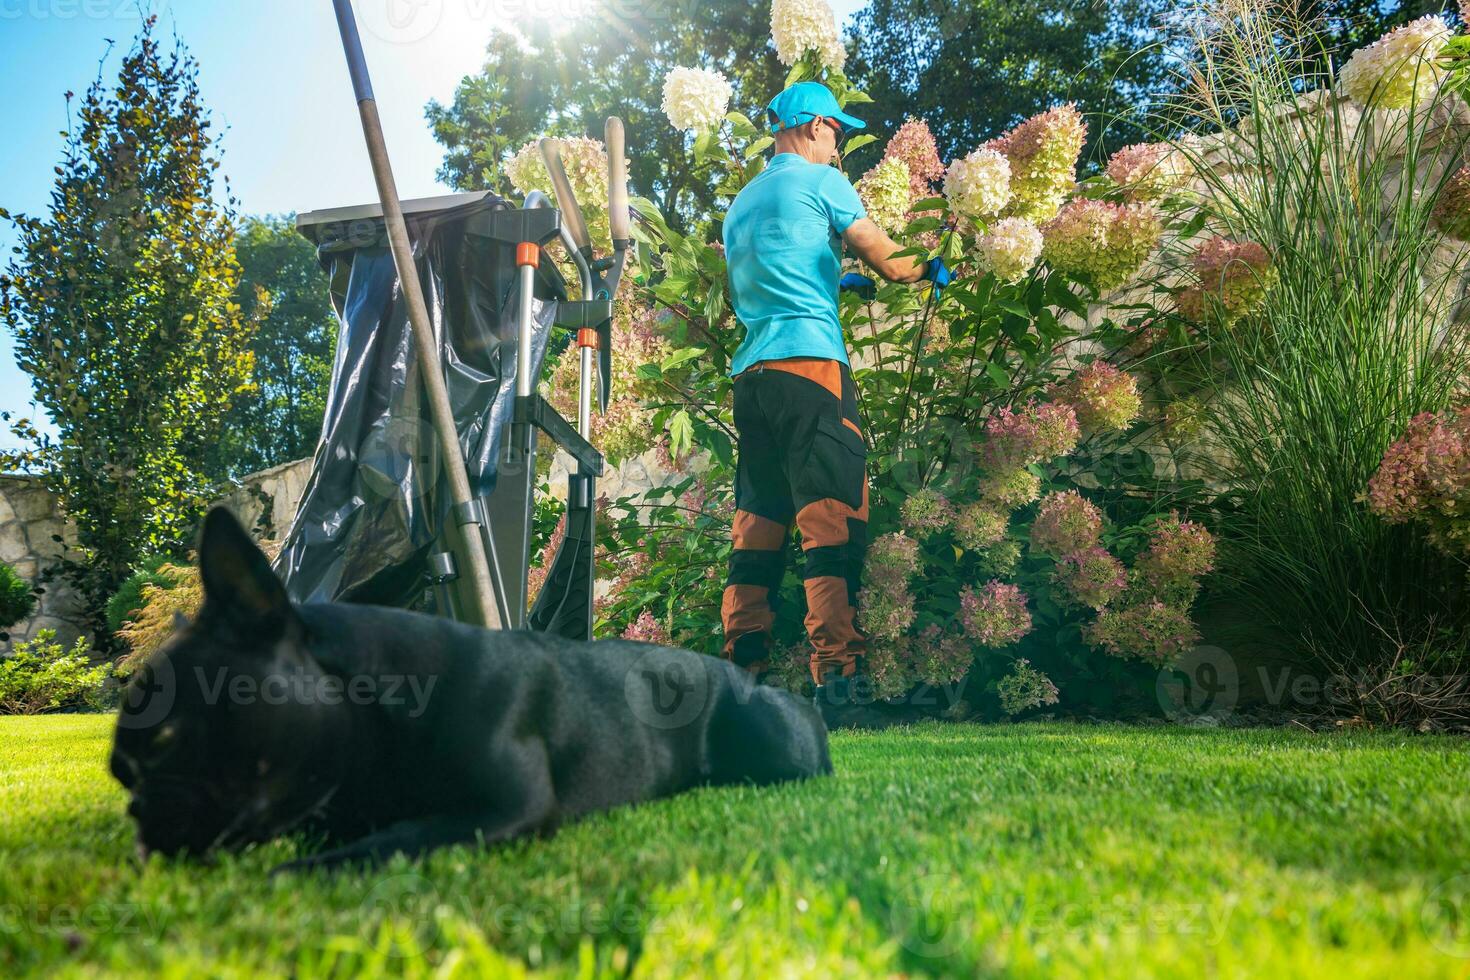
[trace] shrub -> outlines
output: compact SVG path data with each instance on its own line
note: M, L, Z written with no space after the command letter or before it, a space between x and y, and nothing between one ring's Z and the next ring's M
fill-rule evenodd
M95 665L91 663L90 648L85 639L79 638L69 651L57 642L54 630L40 630L32 640L15 643L11 656L0 660L0 714L31 715L80 708L102 709L107 704L106 688L111 671L107 664Z
M117 592L108 601L105 608L107 625L114 634L120 632L145 604L144 590L147 585L169 586L173 580L160 570L169 563L163 556L155 556L144 560L135 572L123 581Z
M141 585L142 604L118 632L118 636L126 645L129 651L119 662L119 673L129 673L170 638L180 617L193 617L203 603L203 588L197 570L193 567L164 564L159 566L155 574L156 580Z
M1253 633L1258 623L1315 673L1384 674L1404 646L1388 636L1422 636L1431 625L1458 633L1468 622L1463 570L1414 525L1396 528L1373 513L1362 497L1390 445L1422 414L1446 410L1466 374L1469 334L1449 324L1468 264L1439 234L1467 133L1442 123L1456 114L1449 88L1418 85L1440 68L1415 61L1425 53L1403 32L1343 68L1346 100L1335 95L1330 59L1296 5L1265 0L1230 0L1195 22L1198 72L1179 107L1180 115L1239 136L1214 142L1208 158L1195 140L1173 141L1197 174L1203 205L1171 262L1182 285L1174 309L1160 302L1154 325L1172 322L1175 352L1146 358L1183 386L1194 376L1208 455L1197 460L1223 492L1217 503L1232 599ZM1166 650L1185 628L1161 611L1134 612ZM1387 104L1376 95L1378 85L1399 87ZM1387 504L1390 477L1382 476L1377 497ZM1297 48L1274 43L1283 36L1303 39ZM1437 533L1448 540L1454 533L1446 520ZM1443 24L1419 24L1437 38ZM1102 633L1125 624L1115 616Z
M908 166L907 201L890 200L904 188L891 173L881 181L884 209L908 254L942 257L959 275L944 292L881 284L871 298L843 295L840 306L869 441L871 555L860 600L861 624L870 636L869 669L881 695L898 697L918 684L949 685L968 675L999 704L1004 677L1007 706L1016 709L1054 682L1068 708L1098 711L1127 691L1152 700L1152 668L1161 644L1151 633L1130 637L1129 625L1154 629L1153 620L1121 619L1094 642L1093 624L1114 599L1140 605L1145 597L1115 581L1150 546L1150 527L1200 489L1142 449L1156 423L1141 417L1145 398L1132 375L1081 338L1077 325L1103 289L1137 276L1164 228L1155 213L1137 204L1088 205L1075 180L1086 125L1070 106L1036 116L968 155L944 179L914 151L931 145L920 119L908 121L882 154ZM658 358L623 366L640 387L641 443L622 452L659 445L682 477L676 485L610 503L601 523L601 577L615 581L598 604L599 633L642 635L655 624L677 644L717 653L734 478L734 437L727 370L740 329L729 311L724 250L701 235L673 231L648 201L638 201L647 276L627 283L636 319L658 334ZM690 139L693 164L719 171L721 195L732 196L761 170L768 140L744 114L729 112L718 130ZM777 592L775 671L799 679L808 653L802 638L805 597L793 570ZM790 80L821 78L843 102L863 99L843 76L810 54L795 65ZM1192 588L1159 605L1191 634ZM1056 217L1075 200L1052 227L1051 262L1034 223ZM1088 220L1109 232L1100 247L1073 227Z
M32 587L10 565L0 563L0 631L28 618L35 608L36 598Z

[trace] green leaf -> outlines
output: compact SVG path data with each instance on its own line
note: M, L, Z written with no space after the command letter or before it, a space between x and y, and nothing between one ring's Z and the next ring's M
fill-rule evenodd
M673 370L683 364L702 356L706 353L706 348L700 347L689 347L676 351L671 355L663 360L660 370L665 373Z
M668 430L671 442L670 452L677 458L687 454L693 445L693 426L692 421L687 411L681 410L671 417L668 423Z
M1002 389L1009 388L1011 381L1010 374L999 364L993 361L987 363L986 368L987 375L996 387Z
M770 136L764 136L755 140L746 147L743 156L747 161L761 153L774 143L774 137Z
M735 137L742 140L749 139L756 135L758 127L746 116L740 112L732 111L727 113L725 117L732 125L732 130Z
M853 137L848 140L843 148L842 153L844 156L849 154L862 147L877 141L878 137L872 134L865 133Z
M936 196L923 199L915 203L912 207L912 211L948 210L948 204L947 199L941 196Z
M707 130L696 136L693 146L693 154L697 164L706 163L716 143L717 135L713 130Z

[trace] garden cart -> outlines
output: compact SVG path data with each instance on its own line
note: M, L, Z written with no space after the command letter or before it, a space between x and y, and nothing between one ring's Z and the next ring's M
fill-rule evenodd
M605 461L590 440L594 396L604 410L610 390L612 305L630 244L622 122L607 120L612 255L597 258L554 140L542 140L541 150L560 208L535 191L519 207L490 191L399 202L349 1L334 0L379 191L379 203L301 214L296 226L317 248L340 327L322 434L303 497L276 564L292 600L357 602L421 609L490 628L530 628L581 640L591 638L596 485ZM540 437L548 437L575 461L568 478L566 531L532 608L527 608ZM536 390L545 357L570 341L581 355L577 421L563 418ZM581 292L576 300L544 247L559 240L577 269Z

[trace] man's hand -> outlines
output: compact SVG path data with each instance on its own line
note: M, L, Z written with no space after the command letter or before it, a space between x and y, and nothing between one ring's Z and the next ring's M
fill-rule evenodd
M865 301L870 301L876 296L876 284L871 278L857 273L847 273L840 278L839 289L843 291L853 292Z
M952 280L952 275L941 258L936 257L928 262L922 275L922 279L933 283L934 296L937 301L942 295L943 288L950 284Z

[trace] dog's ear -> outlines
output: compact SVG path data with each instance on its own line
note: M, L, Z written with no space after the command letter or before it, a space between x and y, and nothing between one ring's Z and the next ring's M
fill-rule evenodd
M216 507L209 512L204 522L199 551L199 565L206 607L241 625L250 625L265 632L274 632L282 629L295 617L289 599L263 552L256 546L234 516L224 507Z

